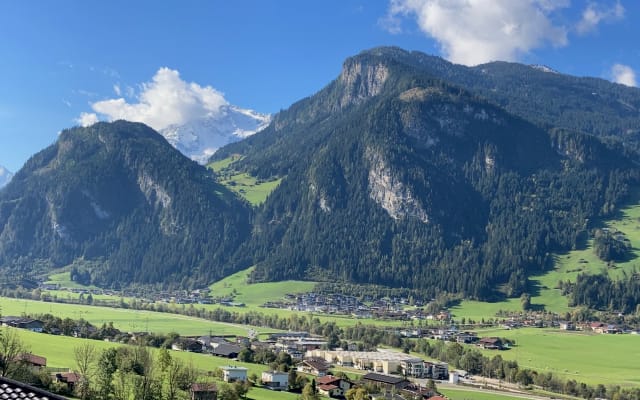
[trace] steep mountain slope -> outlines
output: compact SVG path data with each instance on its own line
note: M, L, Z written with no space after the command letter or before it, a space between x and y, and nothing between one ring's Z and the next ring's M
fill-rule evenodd
M426 298L446 291L482 299L495 297L497 287L506 295L515 296L527 289L526 277L549 266L548 251L574 246L584 234L590 217L611 212L639 177L634 162L594 138L560 127L547 131L455 85L445 82L408 53L368 51L346 61L340 76L319 93L276 115L270 127L246 140L220 149L214 160L240 154L233 167L262 178L285 177L260 210L255 221L253 240L237 254L239 264L258 264L252 279L259 280L310 278L329 281L371 283L419 289Z
M161 283L166 285L200 286L233 272L225 261L248 236L250 211L235 195L217 183L209 171L184 157L156 132L142 124L118 121L113 123L99 123L87 128L75 128L63 131L55 144L32 157L0 194L0 265L14 274L36 272L36 265L44 269L75 263L77 273L84 281L103 286L123 286L140 283Z
M0 188L4 187L12 178L13 174L5 168L1 166L0 167Z
M418 52L409 52L398 48L382 47L363 53L396 59L421 71L460 87L486 99L514 114L546 128L558 127L609 138L615 138L637 146L640 141L640 89L612 83L602 79L587 77L577 77L558 73L546 67L505 62L494 62L473 67L453 64L441 58Z
M186 156L202 164L206 162L217 149L225 145L245 138L265 128L270 123L270 116L232 106L224 105L214 116L193 120L186 124L168 127L159 132L175 147Z

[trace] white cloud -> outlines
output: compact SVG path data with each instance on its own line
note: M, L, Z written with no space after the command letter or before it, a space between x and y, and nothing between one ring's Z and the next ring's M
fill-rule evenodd
M194 83L185 82L181 79L178 71L163 67L158 70L151 82L143 83L136 103L130 103L121 97L99 101L92 104L92 109L98 114L109 120L123 119L136 122L142 122L157 130L173 125L179 125L196 119L214 115L220 112L220 107L228 104L222 93L209 86L204 87ZM114 90L119 97L121 92L119 86L114 86ZM126 91L129 96L130 91L128 86Z
M611 77L614 82L625 85L634 87L637 86L635 71L629 66L621 64L615 64L611 70Z
M494 60L515 60L535 48L543 46L548 43L554 46L563 46L567 44L567 30L553 22L550 14L569 5L569 0L391 0L387 20L392 21L399 16L414 17L423 32L437 40L441 47L445 57L454 62L470 65L474 65Z
M586 34L596 29L601 22L612 22L624 18L625 10L618 0L614 5L608 8L593 2L590 2L582 13L582 18L577 25L576 29L579 34Z
M80 125L84 127L87 127L99 122L98 116L94 113L88 113L84 112L74 121L76 122Z
M115 91L116 96L121 96L121 89L119 85L120 84L114 84L113 87L114 93Z

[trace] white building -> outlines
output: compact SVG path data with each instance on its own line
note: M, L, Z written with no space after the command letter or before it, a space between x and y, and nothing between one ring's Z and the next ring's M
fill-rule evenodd
M232 382L238 380L243 381L247 381L247 373L248 369L244 367L230 366L225 366L221 368L223 372L223 380L226 382Z
M263 384L273 389L283 390L287 390L288 386L288 373L284 372L276 371L266 371L261 373L261 380Z

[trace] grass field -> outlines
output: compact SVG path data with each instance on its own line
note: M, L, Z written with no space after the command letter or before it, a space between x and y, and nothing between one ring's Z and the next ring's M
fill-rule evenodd
M215 283L210 286L212 296L217 297L221 296L225 297L234 296L234 301L243 303L247 306L260 306L267 301L275 301L282 300L285 294L290 293L300 293L312 291L317 282L301 281L293 281L271 282L251 284L247 283L247 279L254 267L238 272L223 279Z
M249 328L244 326L208 321L203 319L176 314L92 306L43 302L18 299L0 298L0 308L2 315L40 314L49 313L62 318L84 319L95 325L99 326L104 323L113 322L115 327L125 332L134 331L147 331L157 333L177 332L185 336L207 334L211 332L218 335L237 335L246 336ZM274 329L252 328L258 332L273 332Z
M246 173L237 173L230 168L231 164L235 161L239 160L241 156L235 155L225 159L209 164L208 167L217 173L220 177L220 182L228 188L241 196L255 206L259 205L265 201L267 197L280 183L282 179L275 179L267 181L259 181L254 177Z
M522 398L513 396L506 393L502 393L494 391L488 390L469 390L459 389L439 388L438 391L445 395L451 400L522 400Z
M513 349L499 352L488 350L482 352L487 356L492 357L498 354L505 359L516 360L521 367L530 368L543 372L548 371L566 378L592 384L603 383L614 383L626 386L640 386L640 335L604 335L570 332L548 329L524 328L512 330L484 330L478 333L482 336L494 336L515 339L516 345Z

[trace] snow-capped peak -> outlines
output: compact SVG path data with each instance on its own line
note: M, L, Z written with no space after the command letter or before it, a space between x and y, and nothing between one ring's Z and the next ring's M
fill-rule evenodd
M1 166L0 167L0 188L4 187L12 178L14 175L5 168Z
M216 113L179 125L172 125L159 131L171 144L188 157L204 165L213 153L222 146L250 136L268 126L271 119L270 115L258 113L254 111L224 104Z
M547 66L538 64L533 64L535 65L529 65L533 68L539 70L543 72L550 73L558 74L559 73L555 70Z

